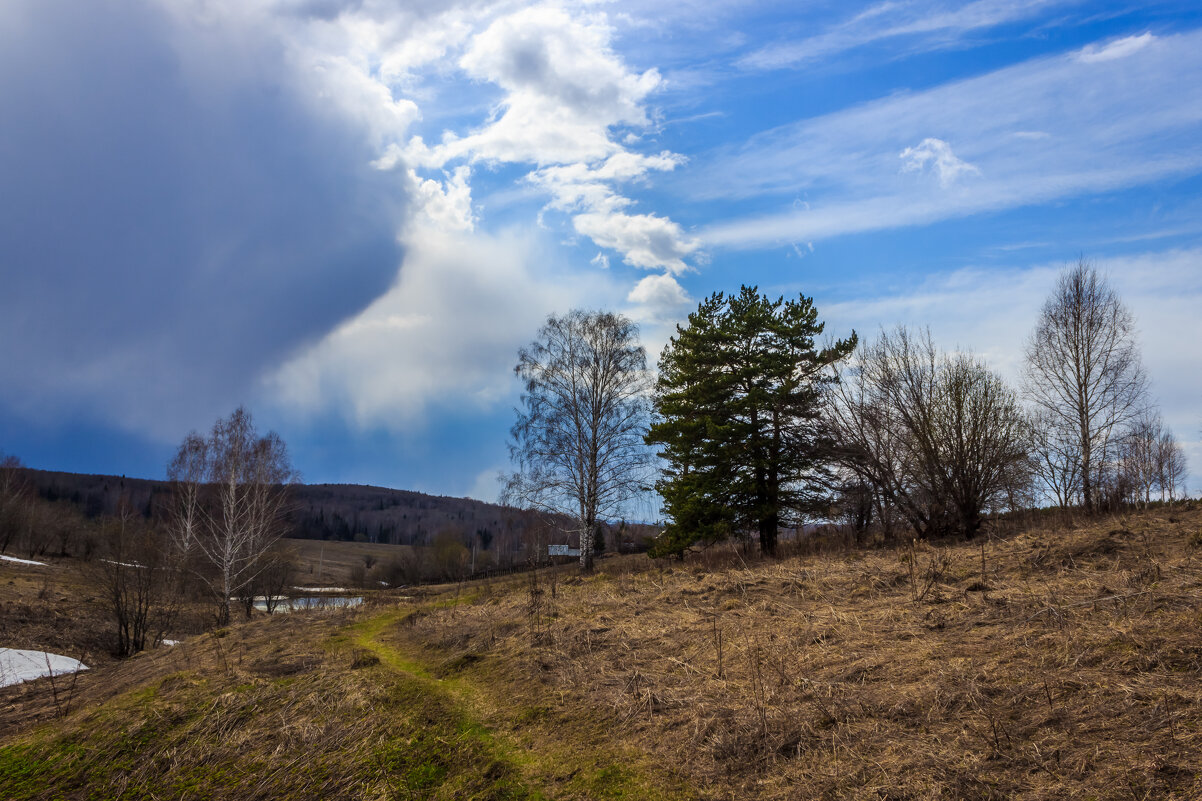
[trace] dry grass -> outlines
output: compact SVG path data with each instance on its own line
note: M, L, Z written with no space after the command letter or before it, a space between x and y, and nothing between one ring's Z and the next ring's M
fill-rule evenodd
M294 577L296 585L309 586L330 586L353 587L351 582L352 572L356 567L363 568L367 566L386 563L402 555L412 553L410 546L382 544L295 539L285 539L284 546L293 553L296 570Z
M386 669L375 656L353 646L349 634L361 616L348 610L273 617L196 637L174 648L147 654L81 677L75 712L51 726L30 729L28 716L17 734L0 741L0 797L7 799L153 799L157 798L292 799L339 798L522 799L531 797L512 765L497 756L487 738L470 727L448 697L427 690L414 676ZM5 719L39 708L36 690L46 691L43 680L6 699Z
M407 628L416 603L431 609L456 601L451 593L445 599L376 597L365 608L320 610L252 620L78 675L66 714L50 682L45 679L0 691L0 799L157 799L166 798L255 799L519 799L660 799L672 797L617 763L610 748L583 753L561 747L529 754L522 743L476 715L473 690L434 676L387 644L388 634Z
M494 692L498 704L539 707L574 718L604 717L613 735L679 769L691 783L720 798L1202 798L1202 641L1199 636L1202 565L1194 545L1202 536L1202 510L1180 509L1096 521L1067 530L1034 530L999 541L809 557L745 566L733 555L712 554L709 562L546 583L427 613L406 636L407 645Z
M598 575L584 579L560 571L373 601L365 608L258 620L82 675L74 713L58 721L45 680L0 695L0 797L550 798L1189 799L1202 797L1202 607L1202 508L1191 507L1038 529L987 541L864 552L836 552L747 564L732 551L713 551L694 563L654 564L642 557L606 560Z
M23 565L10 562L0 562L0 647L43 650L83 659L87 663L111 661L112 638L109 633L110 625L103 607L95 597L96 592L81 577L72 560L55 560L45 567Z
M107 665L114 661L113 652L116 647L116 630L110 605L97 581L95 565L73 558L44 558L45 567L0 561L0 647L41 650L77 658L91 667ZM199 633L213 622L213 606L206 598L180 604L166 637L172 640Z

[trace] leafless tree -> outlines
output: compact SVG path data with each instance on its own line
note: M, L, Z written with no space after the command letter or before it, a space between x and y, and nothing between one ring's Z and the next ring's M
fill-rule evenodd
M1060 420L1040 408L1031 417L1031 428L1033 440L1034 471L1045 494L1051 496L1061 508L1077 504L1081 490L1081 462L1078 438L1074 436L1073 430L1065 426Z
M1166 429L1162 433L1157 445L1157 457L1158 480L1162 499L1172 502L1178 499L1178 492L1185 493L1185 479L1188 472L1187 463L1184 450L1171 431Z
M106 523L103 530L99 558L87 564L84 569L100 589L116 628L116 652L118 656L130 656L160 642L174 620L178 608L177 597L171 590L174 573L168 569L167 553L162 540L124 500L119 504L117 515Z
M1159 413L1148 409L1118 437L1114 462L1108 473L1113 484L1111 494L1117 500L1148 506L1157 494L1160 501L1173 501L1186 473L1184 452L1170 430L1165 427Z
M861 348L852 368L835 388L830 421L844 467L872 489L883 520L895 509L919 536L954 534L971 537L980 529L983 513L1014 507L1031 481L1030 431L1013 392L980 362L965 354L940 355L927 332L916 334L900 328Z
M184 558L194 547L212 569L200 573L218 598L218 623L223 624L229 621L231 601L270 563L264 557L281 535L288 485L296 479L283 441L274 431L260 437L249 412L240 407L225 419L217 420L207 440L194 433L185 438L170 466L176 493L172 523L172 539L177 559Z
M17 457L0 453L0 553L6 553L24 527L27 510L28 490L22 472L22 464Z
M1130 500L1145 507L1152 501L1153 494L1160 489L1161 467L1159 463L1162 436L1165 432L1159 414L1147 410L1127 428L1117 440L1117 459L1113 470L1121 476L1121 482L1130 492Z
M1078 453L1081 496L1086 508L1097 507L1096 486L1108 460L1113 458L1114 435L1126 424L1136 419L1147 405L1146 379L1136 343L1133 317L1104 278L1083 259L1062 273L1055 290L1046 302L1026 348L1026 365L1023 390L1028 401L1059 431L1071 432L1072 448Z
M916 494L907 457L909 450L906 446L907 437L901 417L869 374L865 375L864 364L869 346L865 343L854 357L851 367L843 372L842 380L832 388L833 403L828 406L829 421L836 443L837 460L845 473L847 486L866 488L877 524L886 540L894 540L898 532L895 523L900 517L920 532L925 528L920 508L911 508L907 500Z
M172 560L182 572L196 553L206 518L203 503L203 495L210 471L209 456L209 442L195 431L186 436L169 465L167 474L172 486L172 502L168 518Z
M579 534L581 570L592 570L596 529L606 519L620 517L626 504L646 489L651 455L643 440L648 420L650 383L644 350L638 342L638 327L622 315L574 310L562 316L550 316L535 341L520 351L515 373L524 382L523 407L512 430L511 457L519 469L509 477L503 500L570 519Z

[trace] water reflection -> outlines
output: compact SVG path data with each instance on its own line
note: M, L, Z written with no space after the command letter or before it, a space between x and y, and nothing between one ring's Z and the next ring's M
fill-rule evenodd
M327 609L360 605L363 601L363 597L342 597L309 596L305 597L285 598L275 601L274 612L283 612L302 611L309 609ZM260 611L267 611L267 600L256 600L253 607Z

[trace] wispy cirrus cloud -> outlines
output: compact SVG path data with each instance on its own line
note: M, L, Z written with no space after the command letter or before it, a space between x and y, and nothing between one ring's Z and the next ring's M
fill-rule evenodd
M888 0L873 5L820 33L801 38L775 42L759 48L739 60L739 65L747 69L766 70L798 67L857 48L890 40L908 40L914 49L928 49L947 45L970 33L1035 17L1055 7L1075 4L1080 0L979 0L962 5L943 2L899 2Z
M711 186L722 186L726 197L807 196L807 207L715 224L701 234L710 246L753 247L911 225L1127 187L1202 171L1202 30L1178 35L1141 39L1138 47L1115 43L1025 63L918 93L895 96L765 132L738 149L720 151L705 160L715 166L693 174L686 190L704 195ZM929 168L939 181L922 181L923 173L899 169L898 152ZM1081 59L1087 53L1111 53L1104 59Z
M1077 59L1085 63L1094 63L1124 58L1151 44L1156 39L1151 33L1147 32L1143 34L1125 37L1108 42L1088 46L1077 52Z

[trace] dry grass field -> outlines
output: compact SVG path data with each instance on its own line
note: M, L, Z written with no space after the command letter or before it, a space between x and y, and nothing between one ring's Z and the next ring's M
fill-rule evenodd
M413 554L410 546L398 545L295 539L283 540L285 548L292 553L295 567L294 582L296 586L352 587L352 571L357 567L364 568Z
M0 798L268 798L1145 799L1202 798L1202 509L1196 505L1064 524L968 543L815 554L744 563L733 551L714 551L681 564L610 558L592 578L547 573L402 598L376 597L366 607L256 620L81 675L66 711L45 680L5 691L0 698Z

